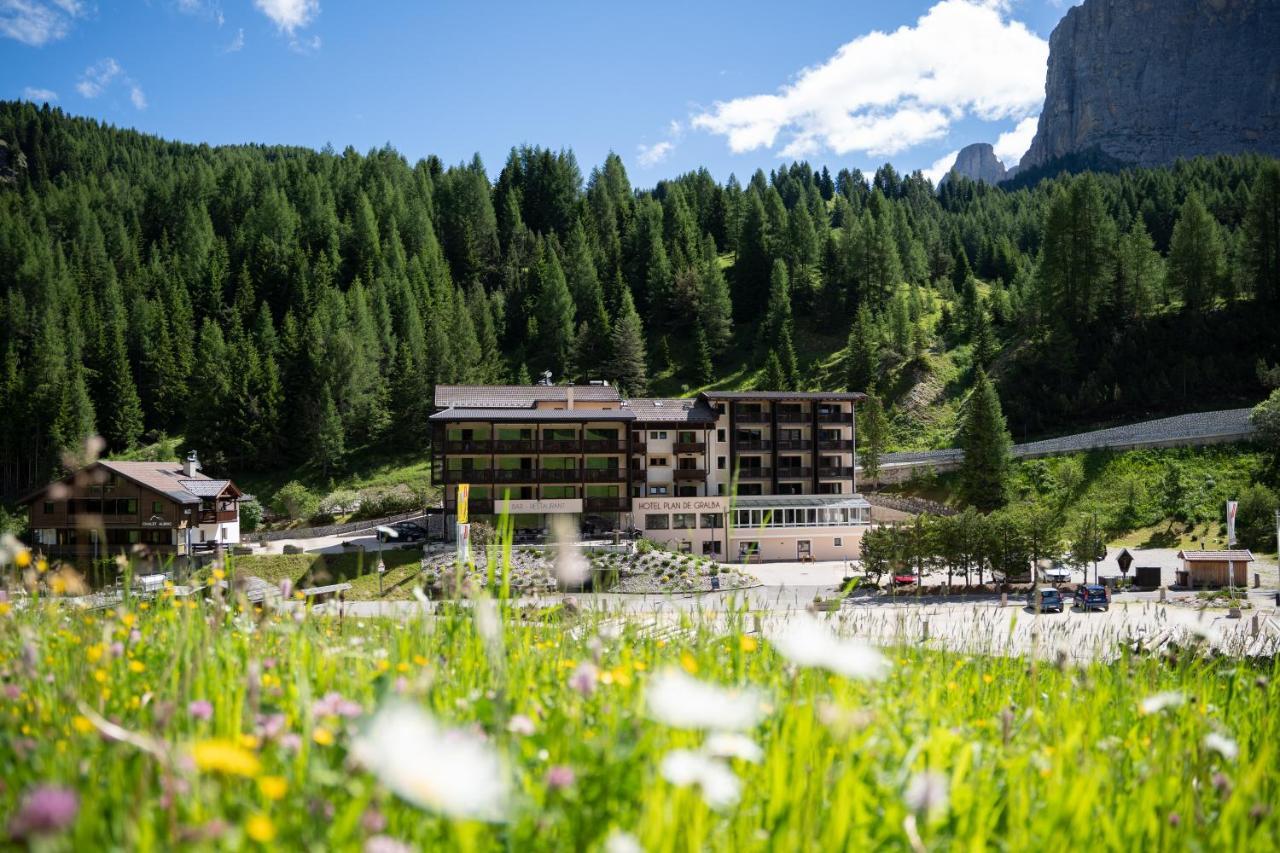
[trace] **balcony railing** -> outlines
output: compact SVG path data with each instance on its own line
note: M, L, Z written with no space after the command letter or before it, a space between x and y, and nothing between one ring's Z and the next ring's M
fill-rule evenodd
M778 451L808 451L812 450L813 442L808 439L779 439L776 443Z
M537 444L536 440L530 439L498 439L493 442L493 450L497 453L529 453L536 452L537 448Z
M238 518L238 513L234 510L201 510L198 514L198 523L204 524L230 522L235 522Z
M686 442L676 441L673 447L675 453L679 454L702 453L705 451L705 444L700 441Z
M740 469L738 476L741 479L766 479L771 477L771 469L766 467L745 467Z
M812 477L812 468L804 467L783 467L779 466L777 470L777 475L779 479L803 479Z
M584 468L585 482L619 482L626 479L626 473L625 469L614 467L608 467L604 468Z
M854 449L854 442L850 439L820 439L818 442L818 449L828 451L841 451L852 452Z
M771 418L768 412L753 410L734 410L734 418L737 422L744 423L771 423Z
M821 478L840 478L845 479L854 477L854 469L851 467L820 467L817 475Z
M736 444L737 451L766 451L772 449L772 441L767 439L747 439L745 440L739 439Z
M536 469L527 468L525 469L518 468L516 469L493 469L493 481L497 483L532 483L537 481L538 477L538 473Z
M626 511L629 507L629 499L621 497L586 497L584 500L584 511L591 512L599 512Z
M568 469L541 469L539 473L539 478L541 482L578 482L582 479L578 468L570 468Z
M473 469L444 469L443 482L447 484L469 483L488 483L493 481L493 471L489 469L471 468Z
M445 442L446 452L458 454L470 454L487 453L491 452L493 442L486 440L451 440Z
M492 514L494 511L494 503L493 499L487 498L470 498L468 501L468 508L469 514ZM445 511L456 515L457 509L456 503L450 502L445 505Z
M625 449L625 445L620 441L616 439L584 439L582 443L584 452L589 453L616 452L621 452Z
M811 415L803 412L779 412L777 415L777 422L791 424L803 424L811 422Z
M576 439L544 439L541 443L541 452L580 452L581 448L581 442Z
M853 415L847 412L831 411L820 411L818 414L818 420L822 423L840 423L849 424L853 423Z
M706 479L707 473L705 470L696 468L676 468L673 473L675 481L702 481Z

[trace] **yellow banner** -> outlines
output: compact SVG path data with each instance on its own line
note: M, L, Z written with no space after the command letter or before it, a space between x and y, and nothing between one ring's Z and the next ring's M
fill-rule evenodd
M468 506L469 484L458 484L457 489L457 524L468 524Z

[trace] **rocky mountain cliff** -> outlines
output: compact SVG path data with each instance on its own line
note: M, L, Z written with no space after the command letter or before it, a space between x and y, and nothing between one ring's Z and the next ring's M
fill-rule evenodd
M1007 177L1005 166L994 154L993 147L990 143L976 143L961 149L950 171L962 176L994 186ZM948 177L943 177L942 182L946 181Z
M1280 0L1088 0L1067 12L1051 35L1044 107L1033 143L1019 165L1025 170L1064 156L1095 149L1116 160L1148 166L1203 154L1258 152L1280 155Z

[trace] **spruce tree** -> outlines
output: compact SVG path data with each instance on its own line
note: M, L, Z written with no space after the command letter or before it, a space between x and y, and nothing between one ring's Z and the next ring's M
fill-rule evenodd
M544 369L551 369L557 377L567 374L571 359L576 328L574 321L575 307L558 259L548 240L543 245L538 264L539 287L535 314L537 321L538 338L536 343L538 356L544 362Z
M988 369L995 357L997 350L996 341L986 306L980 303L975 310L972 337L973 359L975 365L984 370Z
M700 324L712 348L718 350L729 345L732 334L732 317L733 307L725 277L721 269L714 242L709 234L704 237L702 248L702 256L699 268L700 291L698 300Z
M647 388L646 358L644 343L644 331L629 290L623 289L622 294L622 305L614 322L611 343L611 357L607 367L609 373L624 393L634 396L644 395Z
M879 368L879 353L878 332L869 308L864 305L859 308L849 334L845 362L847 387L851 391L871 392L875 386Z
M1220 229L1217 223L1204 207L1197 194L1193 193L1187 197L1173 230L1169 251L1168 274L1172 290L1180 291L1187 309L1198 310L1206 306L1218 295L1223 279L1225 258Z
M888 425L884 410L879 397L871 393L862 405L859 434L861 441L860 460L863 473L873 484L877 484L881 457L888 438Z
M777 352L771 349L760 377L756 385L757 390L772 391L785 390L787 379Z
M714 380L714 371L711 347L701 325L695 329L695 345L694 349L696 360L694 367L694 374L701 385L707 386Z
M1273 303L1280 302L1280 163L1273 160L1264 166L1254 183L1249 205L1243 225L1246 261L1252 288L1259 299Z
M960 438L964 455L960 475L960 495L966 503L986 513L999 508L1006 503L1011 440L1001 408L998 393L984 371L979 368L968 400Z
M327 384L322 392L314 434L313 455L323 474L327 475L340 464L346 452L343 422Z

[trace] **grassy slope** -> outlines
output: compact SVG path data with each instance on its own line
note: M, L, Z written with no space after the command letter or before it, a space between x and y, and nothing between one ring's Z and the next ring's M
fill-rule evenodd
M347 595L354 599L378 599L379 582L376 567L380 555L388 568L382 580L383 589L382 600L412 599L411 581L420 572L422 553L417 547L372 553L315 554L239 556L229 560L231 570L237 574L257 576L274 584L289 578L295 589L337 583L352 583L352 589Z
M1263 467L1263 454L1247 446L1231 445L1194 449L1145 450L1122 452L1097 451L1054 458L1016 462L1013 467L1012 490L1015 500L1039 499L1060 508L1069 520L1094 511L1115 544L1149 547L1225 547L1225 502L1254 480ZM893 490L958 506L958 475L946 474L905 484ZM1174 520L1165 516L1159 482L1170 464L1180 469L1186 494L1184 519Z

